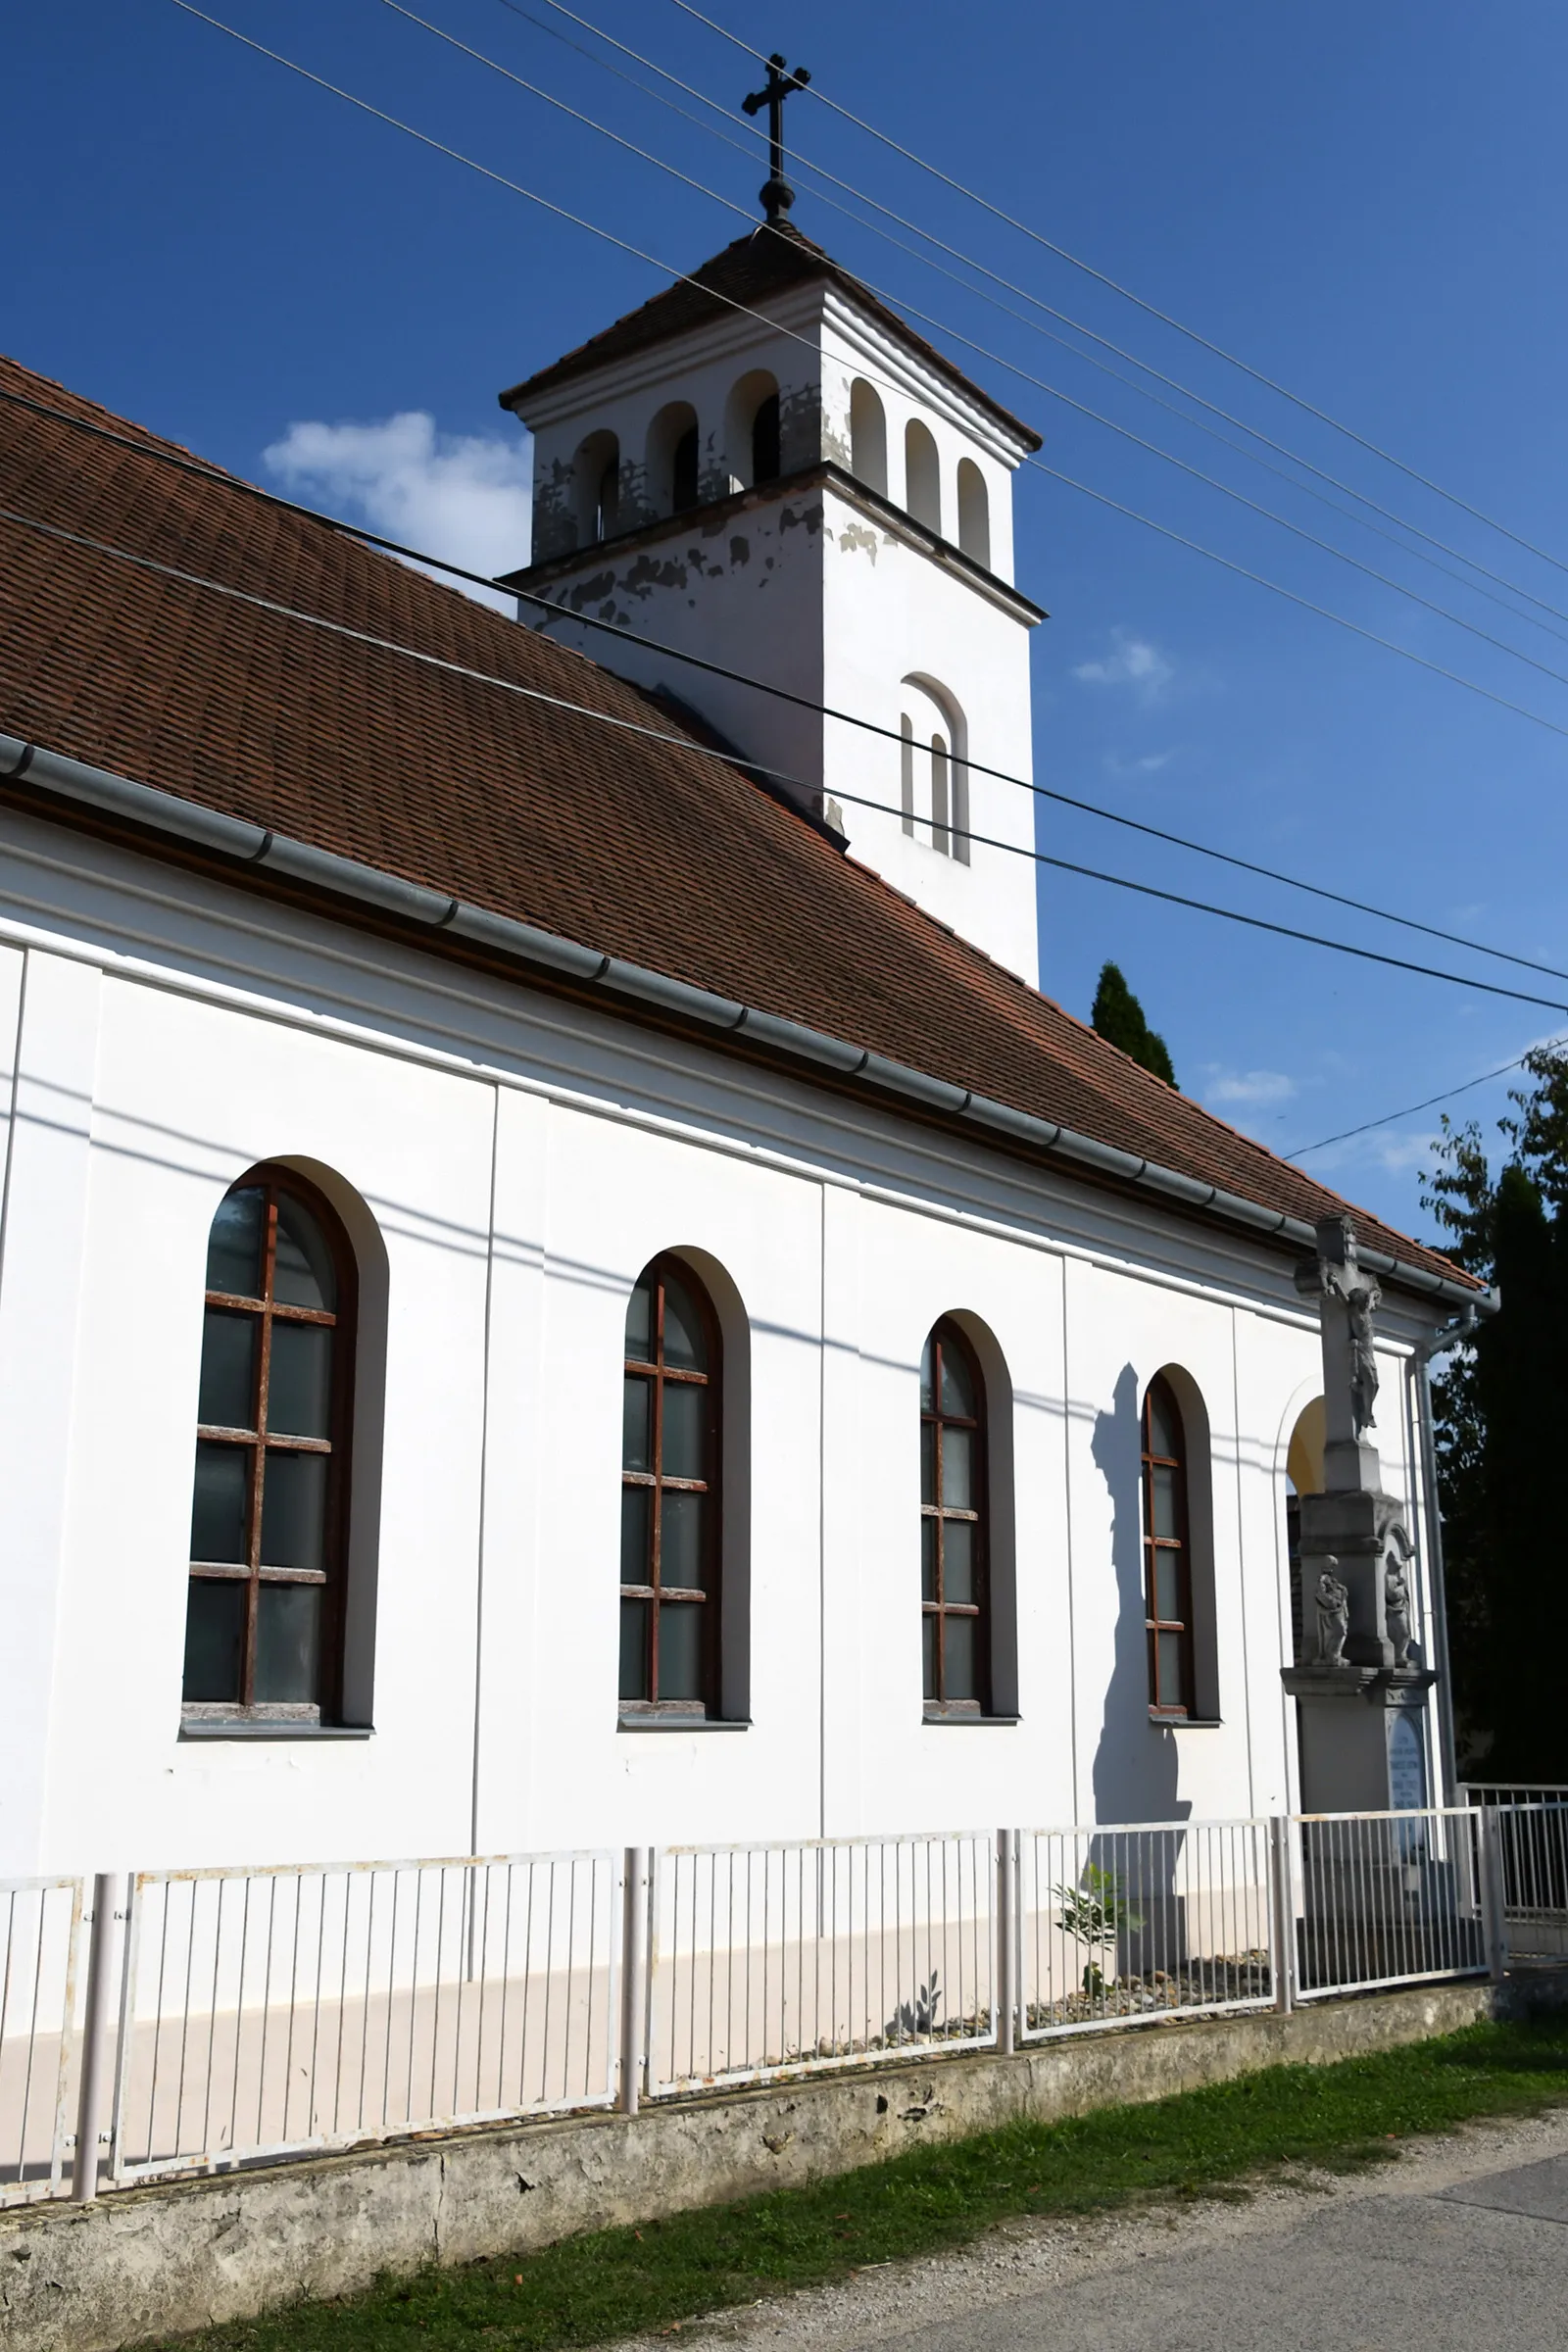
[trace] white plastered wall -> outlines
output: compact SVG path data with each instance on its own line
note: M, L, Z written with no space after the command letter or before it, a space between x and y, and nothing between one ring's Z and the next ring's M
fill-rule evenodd
M237 1862L783 1836L1274 1807L1287 1790L1293 1741L1277 1675L1284 1654L1283 1446L1316 1375L1316 1338L1277 1255L743 1065L10 816L0 817L0 1039L22 1004L22 1085L8 1166L0 1320L7 1645L0 1653L0 1870ZM388 1316L379 1496L363 1462L356 1512L376 1503L373 1736L357 1740L181 1741L178 1705L203 1268L209 1221L226 1184L265 1155L298 1158L364 1202L386 1257ZM641 1734L617 1730L614 1686L621 1338L627 1292L644 1262L665 1248L706 1253L744 1308L751 1378L749 1728ZM1018 1722L974 1728L923 1723L919 1690L917 1369L923 1335L942 1312L963 1313L994 1342L1010 1386ZM1210 1426L1219 1721L1173 1732L1148 1723L1137 1558L1137 1404L1152 1372L1174 1364L1199 1388ZM1380 1434L1390 1487L1406 1491L1397 1350L1420 1327L1393 1307Z

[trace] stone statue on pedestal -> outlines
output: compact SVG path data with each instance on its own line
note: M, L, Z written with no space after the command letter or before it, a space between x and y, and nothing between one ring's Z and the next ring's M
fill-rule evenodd
M1344 1664L1344 1648L1348 1631L1349 1594L1348 1587L1334 1572L1339 1563L1331 1557L1324 1563L1316 1587L1317 1661L1320 1665L1337 1666Z
M1409 1589L1403 1561L1392 1547L1385 1570L1385 1613L1388 1636L1395 1652L1395 1666L1398 1668L1406 1665L1412 1638ZM1407 1545L1408 1540L1401 1526L1390 1529L1390 1537Z
M1301 1589L1313 1595L1312 1622L1303 1644L1311 1653L1283 1671L1285 1684L1299 1702L1302 1803L1310 1811L1381 1812L1390 1806L1389 1710L1420 1702L1435 1677L1412 1662L1412 1546L1400 1502L1383 1491L1381 1465L1372 1432L1379 1386L1375 1318L1382 1299L1378 1284L1360 1263L1351 1220L1341 1214L1318 1223L1316 1255L1296 1268L1296 1289L1317 1304L1323 1367L1325 1427L1323 1492L1298 1498Z

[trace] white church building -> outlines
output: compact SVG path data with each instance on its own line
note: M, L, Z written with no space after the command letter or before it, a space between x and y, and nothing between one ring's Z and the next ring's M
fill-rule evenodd
M1036 937L1031 767L1029 639L1044 615L1012 580L1011 473L1038 439L796 230L769 225L502 398L535 436L535 530L513 620L10 363L0 365L0 1872L186 1866L1265 1814L1298 1796L1290 1495L1322 1479L1319 1327L1293 1275L1336 1197L1136 1065L1051 1001L1051 942ZM1476 1293L1442 1257L1356 1211L1362 1264L1377 1271L1381 1468L1411 1531L1414 1640L1441 1665L1420 1352ZM1429 1794L1443 1794L1442 1679L1425 1703Z

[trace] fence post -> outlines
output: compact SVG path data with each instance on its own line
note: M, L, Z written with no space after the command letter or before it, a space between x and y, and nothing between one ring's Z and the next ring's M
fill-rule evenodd
M1000 1828L996 1835L996 1891L995 1914L996 1942L994 1994L997 2046L1000 2054L1013 2055L1016 2045L1017 1989L1015 1960L1017 1939L1015 1847L1016 1833Z
M1274 1948L1274 2007L1279 2014L1290 2015L1294 2006L1296 1965L1295 1909L1289 1815L1275 1815L1269 1821L1271 1896L1271 1931Z
M80 2053L76 2128L71 2198L79 2204L95 2200L98 2193L99 2155L108 2073L108 2046L112 2000L117 1890L122 1883L116 1874L95 1875Z
M1498 1808L1487 1805L1478 1808L1481 1850L1481 1886L1484 1927L1491 1979L1494 1985L1503 1983L1507 1964L1507 1941L1504 1878Z
M647 2008L648 1848L628 1845L624 1854L620 2042L620 2059L617 2105L620 2112L631 2117L638 2114L644 2066L644 2024Z

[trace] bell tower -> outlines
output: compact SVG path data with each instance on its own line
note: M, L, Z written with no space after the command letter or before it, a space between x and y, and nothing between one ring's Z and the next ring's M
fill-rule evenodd
M777 123L784 97L804 80L775 58L762 93L775 124L766 221L650 302L499 397L534 433L533 561L508 582L546 602L519 604L519 618L692 712L848 847L846 852L1032 985L1038 982L1036 868L1025 855L1035 842L1032 795L975 770L975 762L1026 779L1032 774L1028 634L1045 614L1012 585L1011 474L1040 440L791 223ZM738 674L719 677L673 657L683 652ZM584 625L588 615L616 623L629 637Z

